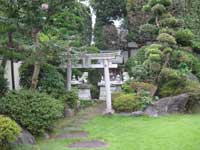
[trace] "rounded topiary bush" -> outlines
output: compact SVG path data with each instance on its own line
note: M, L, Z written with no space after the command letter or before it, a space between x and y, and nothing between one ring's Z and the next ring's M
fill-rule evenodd
M61 117L62 117L64 108L62 103L45 94L31 91L27 90L23 90L19 92L14 91L6 94L3 98L0 98L0 113L8 116L12 118L17 122L23 127L27 129L33 134L39 134L43 132L47 129L51 129L53 121Z
M156 5L152 7L151 11L156 15L157 15L161 16L166 10L167 9L163 6L165 5L160 4L156 4Z
M21 129L17 124L16 122L7 117L3 116L0 115L0 148L1 148L6 150L9 143L15 141L20 134L21 130Z
M78 104L79 98L77 92L74 90L66 92L65 93L61 95L59 99L63 100L66 105L67 103L67 106L73 109L76 109Z
M176 41L176 39L172 36L166 33L161 33L157 38L158 41L161 42L171 44L177 44Z
M136 95L132 94L121 94L120 96L113 100L113 107L116 112L132 112L137 110L139 106L139 101Z
M157 26L152 24L143 24L145 25L141 25L139 29L139 33L140 33L141 40L145 42L146 41L151 41L155 40L156 36L157 36L158 30Z
M175 35L177 43L184 46L190 46L192 44L192 40L194 36L194 35L191 30L187 29L179 29L181 30L177 31L176 36Z
M7 81L4 77L4 70L0 65L0 95L1 95L5 94L8 89L7 85Z
M160 21L160 25L163 27L167 27L172 28L179 26L179 24L178 20L174 17L169 17L171 18L165 18Z
M54 92L58 89L60 89L58 90L64 89L64 79L63 77L58 71L55 67L49 64L45 64L41 66L41 68L39 76L38 89L43 92L48 92L46 93L50 94ZM20 69L20 84L22 87L29 88L31 84L32 74L33 74L34 66L26 63L23 63Z

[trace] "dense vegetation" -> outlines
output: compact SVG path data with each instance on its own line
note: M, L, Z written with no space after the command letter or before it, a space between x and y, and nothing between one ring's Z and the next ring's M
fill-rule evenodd
M200 12L199 8L200 4L199 0L95 0L91 0L91 4L96 13L96 24L93 30L90 8L76 0L46 0L40 1L18 0L0 0L0 96L0 114L11 118L0 116L0 131L7 131L0 133L0 145L11 142L19 135L20 129L17 124L26 129L36 136L52 129L54 121L64 116L67 111L77 111L80 103L77 90L66 91L67 78L66 76L67 70L65 66L68 58L77 58L80 54L89 53L98 53L99 49L104 50L115 50L120 49L124 51L130 51L129 43L135 43L137 50L137 54L131 57L119 67L119 74L123 71L128 71L131 79L122 85L122 92L113 93L112 97L113 107L116 112L130 112L143 110L152 103L160 98L175 96L186 93L191 97L187 105L187 112L195 112L199 110L200 96L200 29ZM20 69L20 83L22 90L18 91L8 91L8 83L5 77L6 62L10 60L11 64L21 61L22 65ZM73 69L72 72L76 77L81 76L84 71L89 72L89 80L92 96L95 100L99 95L99 88L96 84L101 80L102 70L88 69ZM117 20L122 20L122 30L117 29L114 23ZM95 44L91 45L92 34L94 29L95 40ZM78 63L75 60L69 63Z

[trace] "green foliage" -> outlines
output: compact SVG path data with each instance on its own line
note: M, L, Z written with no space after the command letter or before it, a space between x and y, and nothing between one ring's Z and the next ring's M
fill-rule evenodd
M54 121L59 118L62 117L64 108L63 107L62 103L45 94L26 90L21 90L23 91L17 92L13 91L5 95L5 97L1 98L0 101L0 113L8 116L12 118L17 122L23 127L27 129L33 134L39 134L44 132L44 130L49 129L52 127Z
M172 0L149 0L148 4L152 7L157 4L161 4L167 7L171 5L172 4Z
M173 51L173 49L169 47L167 47L163 49L163 53L166 54L174 52Z
M194 39L194 34L190 31L192 30L186 29L179 29L181 30L177 31L176 36L175 35L177 43L183 46L190 46L192 42L193 37Z
M3 116L0 115L0 145L2 149L6 148L8 145L10 143L16 140L20 134L21 130L21 129L17 124L16 122L7 117Z
M137 93L140 103L140 109L142 109L142 110L146 108L148 106L153 103L154 99L151 94L150 92L144 90L140 90L142 91L139 91L138 95Z
M93 4L96 11L97 16L98 20L100 20L102 22L107 23L112 19L118 19L116 18L121 17L125 15L126 13L126 1L122 0L93 0Z
M172 43L172 45L177 44L176 41L176 39L172 36L166 33L161 33L157 38L158 41L161 42L166 43L171 45Z
M145 25L141 25L139 29L139 33L141 38L143 38L140 40L145 41L151 41L155 40L156 37L158 33L158 29L155 25L149 24L143 24Z
M130 84L131 87L133 91L137 92L135 93L140 93L144 91L148 92L149 94L153 96L155 93L157 89L158 88L154 85L150 83L142 82L138 82L132 81Z
M170 35L175 36L176 32L175 33L174 29L168 28L161 28L159 31L160 35L162 33L166 33Z
M192 48L195 53L200 54L200 41L196 40L193 40L192 43Z
M186 65L187 68L200 79L200 61L198 57L189 52L188 52L181 50L177 50L172 53L171 62L171 67L175 69L180 69L181 66Z
M78 91L73 90L71 91L66 92L62 95L59 95L59 99L62 100L66 105L67 103L67 106L71 108L76 110L77 108L78 103L79 99L77 92Z
M157 4L153 6L151 10L156 16L161 16L164 12L165 14L166 9L164 5L160 4Z
M145 57L145 51L146 51L144 47L140 49L139 49L136 55L137 56L131 57L129 58L125 65L126 68L130 75L132 75L133 71L132 73L132 68L136 66L137 65L142 65L143 61L144 63Z
M7 81L4 77L4 70L0 65L0 96L6 93L8 89L7 85L8 85Z
M163 27L173 28L178 27L179 23L177 19L175 17L171 17L169 18L165 18L160 21L160 25Z
M137 110L139 105L139 101L136 95L132 94L123 94L121 95L115 99L113 101L113 107L115 111L120 112L132 112Z
M159 94L161 97L174 96L182 93L183 91L184 86L185 88L186 83L186 79L187 79L185 75L181 74L179 71L172 69L168 68L164 68L161 73L160 76L160 83L159 81L160 86L159 90Z
M131 75L134 79L134 80L139 81L143 81L147 79L148 79L148 72L144 65L135 65L137 66L133 66L130 73Z
M59 73L55 67L49 64L45 64L41 66L41 70L39 76L38 89L43 92L47 92L49 94L54 93L59 91L57 90L63 90L64 88L64 80L63 76ZM30 65L26 63L23 63L20 69L20 85L26 88L29 88L31 83L32 76L33 70L33 65Z
M127 82L122 85L122 89L124 93L135 93L135 92L131 86L131 80L127 81L125 81ZM114 98L118 98L116 97L120 96L121 93L115 93Z

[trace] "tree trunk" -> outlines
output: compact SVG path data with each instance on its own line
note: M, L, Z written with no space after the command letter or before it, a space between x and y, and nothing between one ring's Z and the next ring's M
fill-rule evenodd
M36 60L34 64L34 71L32 76L31 89L34 90L37 88L39 75L41 66L41 63L40 62ZM39 43L38 34L40 30L38 29L33 29L32 35L33 33L34 46L37 54L37 50L39 47Z
M15 79L14 66L14 62L12 58L11 61L11 76L12 82L11 80L12 86L12 90L15 90ZM9 47L12 51L12 48L14 48L13 37L13 32L8 32L8 49Z
M67 91L70 91L71 89L71 84L72 70L71 54L71 50L69 48L68 50L67 54L68 52L67 57L67 76L66 74L67 78L66 83L66 87Z

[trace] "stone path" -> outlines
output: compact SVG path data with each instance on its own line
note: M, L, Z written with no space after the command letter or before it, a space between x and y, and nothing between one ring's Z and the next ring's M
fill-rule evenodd
M59 134L51 137L54 139L81 139L81 141L79 142L72 143L71 145L67 146L68 148L73 149L86 149L107 148L108 146L108 144L100 140L96 139L92 140L88 140L88 138L89 134L87 132L83 131L82 127L85 123L94 118L97 116L102 115L105 109L106 108L105 103L98 103L100 104L95 104L94 106L86 108L86 109L81 112L78 113L77 116L74 117L70 119L71 120L67 123L67 127L65 123L64 125L60 127L64 133Z
M93 141L87 141L79 142L72 144L67 147L71 148L106 148L108 145L104 142L96 140L91 140Z

